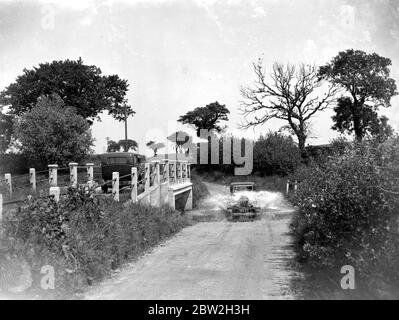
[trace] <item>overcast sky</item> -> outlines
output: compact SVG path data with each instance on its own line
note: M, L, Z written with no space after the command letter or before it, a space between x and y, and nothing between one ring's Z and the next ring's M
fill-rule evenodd
M129 121L128 136L140 143L140 152L147 152L144 143L151 139L159 139L173 131L177 118L189 110L216 101L226 105L231 113L229 127L235 134L250 137L281 127L282 122L271 122L253 131L242 132L236 128L241 118L239 113L240 87L250 84L254 79L250 63L262 56L266 67L271 67L274 61L283 62L308 62L320 65L328 61L340 51L350 48L373 52L392 59L391 76L399 83L399 0L334 0L324 1L318 0L208 1L204 0L182 1L163 0L155 1L6 1L0 0L0 91L14 81L24 68L31 68L42 62L50 62L54 60L82 58L85 64L93 64L101 68L104 74L117 74L129 82L128 100L137 113ZM123 125L104 114L102 121L93 125L92 132L96 140L95 151L103 152L107 137L118 140L124 137ZM331 110L313 119L311 144L327 143L335 134L331 129ZM392 99L392 108L383 111L389 118L395 129L399 130L399 97Z

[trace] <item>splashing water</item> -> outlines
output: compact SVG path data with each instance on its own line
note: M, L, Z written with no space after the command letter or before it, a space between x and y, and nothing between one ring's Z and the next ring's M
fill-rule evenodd
M232 196L231 194L211 192L211 195L205 200L203 204L207 209L214 210L225 210L233 203L237 203L238 199L242 196L248 197L250 203L262 209L281 210L281 209L285 210L289 208L287 202L283 196L280 192L262 191L241 191L235 192Z

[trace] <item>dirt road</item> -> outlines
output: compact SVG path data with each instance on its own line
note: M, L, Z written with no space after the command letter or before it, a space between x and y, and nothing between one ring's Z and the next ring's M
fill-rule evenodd
M290 289L290 280L298 275L288 267L293 254L290 244L291 240L287 232L292 210L279 193L260 192L263 211L261 219L253 222L229 222L225 220L219 221L201 222L186 228L169 240L157 247L137 261L128 265L109 279L93 287L85 295L85 299L294 299L298 296ZM218 209L227 193L227 188L218 185L208 184L212 196L203 203L204 211L197 214L213 212L220 217Z

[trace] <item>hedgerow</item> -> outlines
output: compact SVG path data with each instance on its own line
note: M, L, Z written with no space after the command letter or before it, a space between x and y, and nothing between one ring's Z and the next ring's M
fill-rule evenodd
M32 283L30 290L39 294L49 294L53 297L65 296L78 292L88 285L100 280L127 261L138 256L150 247L175 233L188 224L187 218L172 211L168 207L156 208L135 204L124 205L106 197L96 196L90 190L70 188L67 195L61 198L58 203L51 198L32 198L21 205L16 211L7 213L4 218L3 225L3 233L1 241L0 260L23 259L27 261L32 273ZM42 267L47 265L53 266L55 273L55 290L46 293L42 290L40 282L44 275L40 272Z
M399 206L399 142L396 137L383 144L378 144L371 142L357 143L341 152L331 156L325 162L311 165L302 169L298 176L300 181L297 193L290 199L298 208L291 225L295 238L299 260L312 269L317 270L324 269L336 272L344 265L351 265L355 268L358 278L366 280L369 285L373 286L371 279L383 280L387 283L399 283L399 235L398 228Z

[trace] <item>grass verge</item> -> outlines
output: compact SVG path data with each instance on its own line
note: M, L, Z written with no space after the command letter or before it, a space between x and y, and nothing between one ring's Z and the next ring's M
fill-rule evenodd
M0 247L0 289L4 292L19 292L40 298L69 298L82 291L89 285L101 280L124 263L138 257L150 248L176 233L191 222L184 216L172 211L168 207L156 208L135 204L124 205L105 197L99 197L82 189L69 189L68 194L57 203L51 198L39 199L33 198L25 202L16 210L6 213L4 217ZM54 289L43 289L43 283L51 273L45 271L54 270Z

